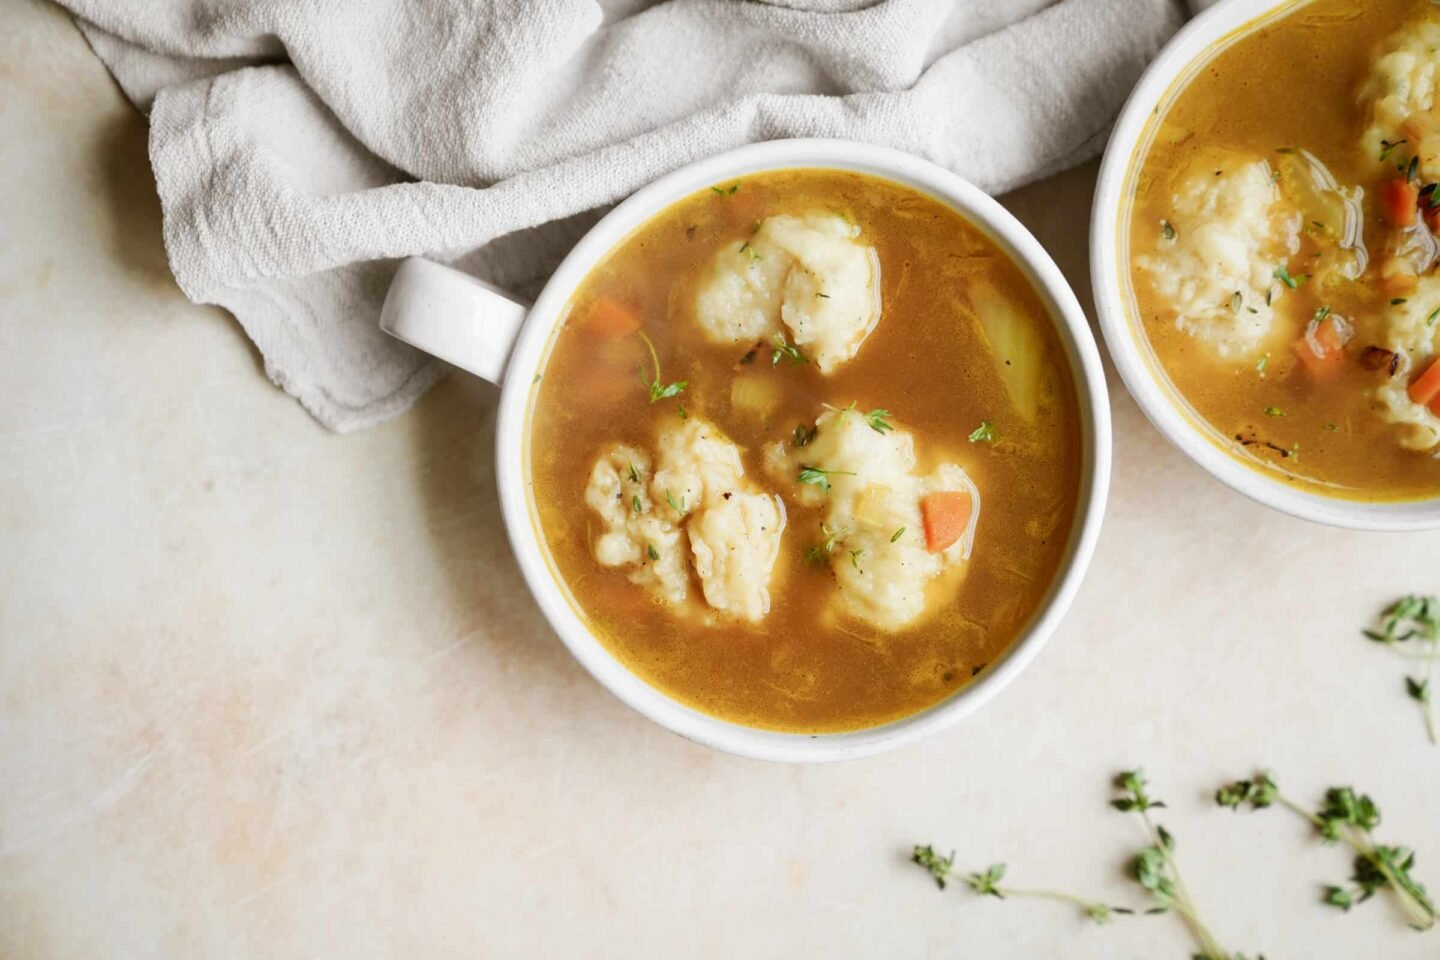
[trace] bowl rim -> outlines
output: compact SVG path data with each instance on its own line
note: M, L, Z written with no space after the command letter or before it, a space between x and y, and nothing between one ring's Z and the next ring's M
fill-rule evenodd
M497 417L496 468L502 510L511 544L524 577L548 621L581 665L604 687L637 712L693 742L749 758L786 762L827 762L873 755L943 730L979 709L1032 661L1069 608L1093 556L1107 502L1111 467L1111 433L1107 387L1099 351L1079 303L1057 266L1033 236L995 200L955 174L915 156L882 147L843 140L795 139L752 144L698 161L663 176L632 194L591 229L559 266L533 305L511 355ZM877 176L916 189L953 207L992 237L1021 268L1047 306L1070 363L1079 405L1082 459L1075 520L1062 562L1033 617L1002 657L955 694L919 712L879 726L837 733L791 733L744 726L703 713L670 697L632 672L585 626L549 560L530 501L528 434L534 384L572 293L596 263L639 226L676 201L720 182L764 171L809 168L840 169Z
M1175 446L1222 483L1257 502L1297 518L1341 528L1377 531L1410 531L1440 527L1440 496L1415 500L1370 502L1327 495L1296 487L1237 458L1220 445L1176 400L1180 396L1158 365L1147 358L1148 344L1140 343L1143 333L1132 320L1119 260L1121 217L1129 173L1152 116L1180 79L1230 35L1262 19L1279 14L1300 0L1225 0L1192 19L1169 42L1142 75L1120 113L1103 157L1092 208L1090 246L1092 287L1099 324L1115 367L1146 418Z

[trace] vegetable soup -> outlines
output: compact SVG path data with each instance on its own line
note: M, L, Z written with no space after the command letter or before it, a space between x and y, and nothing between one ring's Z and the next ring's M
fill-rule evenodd
M625 666L675 699L722 719L768 729L809 732L859 729L904 717L950 696L1005 653L1046 595L1065 552L1075 513L1082 453L1075 384L1048 310L1021 270L987 235L948 206L893 182L841 171L797 168L720 184L673 204L620 243L577 289L532 395L529 461L539 525L554 568L582 619Z
M1440 70L1440 8L1428 0L1311 0L1293 5L1230 38L1181 80L1158 111L1133 170L1126 263L1134 310L1160 366L1216 443L1248 464L1316 492L1360 500L1405 500L1440 496L1440 277L1434 270L1440 255L1440 111L1435 82Z

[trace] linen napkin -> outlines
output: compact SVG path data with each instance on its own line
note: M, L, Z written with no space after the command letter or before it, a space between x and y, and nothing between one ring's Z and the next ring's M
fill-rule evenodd
M163 208L165 242L173 273L187 298L228 308L263 354L267 375L329 428L345 431L377 423L406 409L445 372L443 365L387 337L376 327L380 304L399 257L436 257L523 296L533 296L567 250L608 207L654 178L687 162L751 141L800 136L841 137L889 145L927 158L997 193L1093 156L1141 69L1184 18L1180 0L379 0L339 3L328 0L61 0L128 97L150 114L150 155Z

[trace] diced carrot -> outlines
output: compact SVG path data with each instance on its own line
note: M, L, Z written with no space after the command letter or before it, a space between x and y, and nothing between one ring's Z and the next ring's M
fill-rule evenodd
M1382 268L1382 288L1386 294L1392 297L1403 296L1414 292L1418 286L1418 277L1407 269L1398 268L1393 271Z
M930 552L941 552L956 543L964 534L968 526L973 506L970 493L961 491L931 493L920 500L927 548Z
M604 338L618 338L631 335L642 327L642 318L634 309L609 297L601 297L592 304L586 317L585 326L590 332Z
M1440 405L1440 359L1436 359L1409 385L1408 394L1411 400L1416 403L1429 406L1434 413Z
M1343 368L1345 343L1341 328L1334 316L1326 316L1314 325L1313 335L1296 340L1295 348L1303 366L1312 377L1321 381L1330 379Z
M1390 178L1381 187L1381 207L1386 218L1393 226L1408 227L1415 223L1419 196L1419 186L1412 181L1404 178Z

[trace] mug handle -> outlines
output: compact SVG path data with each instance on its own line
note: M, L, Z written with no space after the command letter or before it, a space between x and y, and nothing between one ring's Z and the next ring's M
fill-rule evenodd
M510 354L530 305L491 285L465 273L420 257L405 259L392 280L382 308L379 327L389 335L497 385L501 384Z

